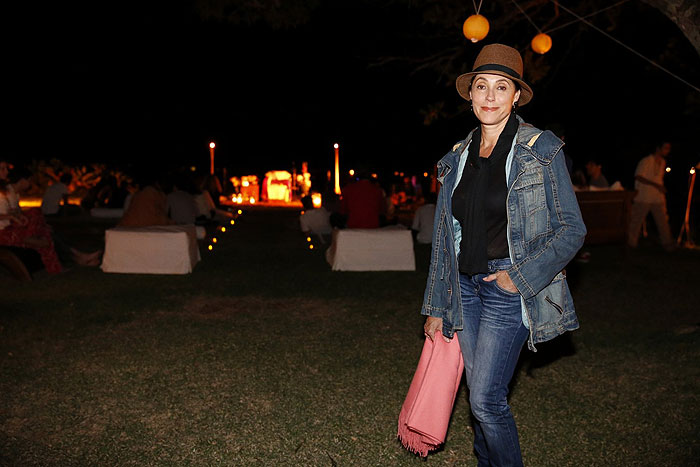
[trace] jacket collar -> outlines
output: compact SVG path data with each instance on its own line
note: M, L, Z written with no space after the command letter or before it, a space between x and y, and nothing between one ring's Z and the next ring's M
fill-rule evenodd
M523 151L516 151L515 156L520 159L521 154L528 154L535 158L543 165L549 165L554 157L563 147L564 143L549 130L544 131L544 132L525 122L518 116L519 126L516 142L517 146Z
M520 116L516 115L519 125L516 137L516 149L514 157L523 162L523 156L527 154L536 159L544 165L548 165L563 146L563 142L548 130L544 132L525 122ZM445 175L458 165L459 159L462 153L471 140L475 129L473 129L465 139L455 144L450 152L447 153L438 163L438 181L442 183Z

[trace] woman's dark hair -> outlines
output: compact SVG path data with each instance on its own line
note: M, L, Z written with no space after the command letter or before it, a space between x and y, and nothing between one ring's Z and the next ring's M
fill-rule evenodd
M301 201L303 206L305 210L310 210L314 208L313 203L311 196L307 195L303 197L302 196Z
M31 179L33 175L31 171L23 167L16 167L11 173L9 178L11 183L15 183L22 179L32 180Z

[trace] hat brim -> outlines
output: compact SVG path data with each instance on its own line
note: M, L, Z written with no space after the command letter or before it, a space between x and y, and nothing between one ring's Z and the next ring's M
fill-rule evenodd
M492 74L502 76L511 80L519 84L521 93L518 102L518 106L526 105L533 98L533 91L527 83L504 72L497 70L487 70L489 71L471 72L465 73L459 76L456 81L456 85L459 95L467 101L471 101L469 94L470 85L474 76L480 74Z

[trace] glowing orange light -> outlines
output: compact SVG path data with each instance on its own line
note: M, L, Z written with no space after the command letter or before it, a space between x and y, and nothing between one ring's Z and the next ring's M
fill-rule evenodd
M217 243L217 241L218 241L216 237L213 237L212 239L212 243Z
M314 249L314 245L312 244L310 244L309 247L310 250Z
M670 167L666 167L665 171L668 173L672 172L671 171L671 168Z
M221 232L226 232L226 227L221 227Z
M248 187L250 185L249 181L245 180L241 182L243 187Z
M37 199L20 199L19 202L19 206L22 208L36 208L41 207L42 201L43 200L39 198Z
M319 193L313 193L312 196L312 202L314 207L317 208L321 207L322 203L322 195Z
M237 212L240 216L242 214L242 210L239 209Z
M552 46L552 40L550 36L544 33L540 33L533 38L531 42L531 46L534 51L539 54L544 54L550 50Z
M376 179L378 177L376 173L372 173L371 176L372 178Z
M249 200L250 204L255 204L256 202L255 198L252 198L252 196Z
M234 225L235 221L233 220L231 220L230 223L230 225Z
M355 175L355 171L352 169L350 169L348 173L349 173L350 176L354 176Z
M692 167L690 170L690 174L693 175L691 174L695 174L696 170L695 171L695 167Z
M208 250L211 251L213 250L213 245L209 244L211 245L208 245Z
M196 171L196 167L195 166L191 166L190 168L191 172L195 172Z
M463 33L465 37L474 43L485 38L489 31L489 22L485 17L479 14L475 14L467 18L463 24Z
M210 142L209 146L212 150L213 149L216 147L216 144L213 142Z
M428 177L429 173L428 175L428 172L424 172L423 175L424 177Z
M307 242L311 242L311 237L308 237L306 238Z

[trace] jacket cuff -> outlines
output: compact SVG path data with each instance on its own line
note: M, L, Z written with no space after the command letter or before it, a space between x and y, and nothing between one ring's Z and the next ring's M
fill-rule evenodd
M444 318L444 314L445 313L440 310L439 310L424 306L424 307L421 308L421 315L428 316L430 316L438 318Z
M526 299L530 298L536 295L536 292L522 274L517 266L513 266L512 268L506 271L516 287L522 296Z

